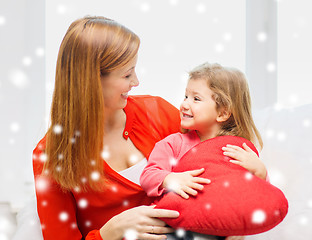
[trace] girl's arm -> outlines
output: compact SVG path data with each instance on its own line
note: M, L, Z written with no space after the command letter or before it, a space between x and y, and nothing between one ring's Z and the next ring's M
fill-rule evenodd
M180 134L172 134L164 139L156 143L156 144L148 159L148 164L143 171L141 176L140 181L142 188L146 191L147 195L151 197L160 196L165 190L173 191L185 198L189 198L187 194L195 195L197 194L196 189L200 190L204 187L200 184L205 184L210 183L210 180L202 178L196 177L204 172L204 169L199 169L180 173L176 173L172 172L172 167L178 163L178 156L180 152L183 141Z
M242 148L238 146L232 145L227 144L226 147L221 148L224 152L222 153L226 156L233 158L235 160L230 160L230 162L238 165L243 167L249 171L256 176L265 180L267 180L267 170L264 164L259 158L257 154L250 148L248 147L246 143L243 143Z
M200 169L182 172L173 172L167 175L164 180L162 184L163 187L178 194L179 195L184 198L187 199L189 198L189 195L196 196L198 192L204 188L203 184L208 184L211 182L209 179L197 177L202 174L205 170L206 169L202 168Z

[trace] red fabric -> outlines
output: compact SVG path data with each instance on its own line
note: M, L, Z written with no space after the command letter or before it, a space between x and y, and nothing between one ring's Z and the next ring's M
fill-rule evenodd
M55 239L62 240L72 240L84 238L89 240L94 239L100 240L101 238L98 230L112 217L127 209L141 205L150 205L150 200L140 186L126 179L110 168L108 164L104 161L104 169L108 180L105 191L101 192L78 192L76 191L64 192L60 188L53 180L41 175L44 161L45 137L38 144L33 153L33 166L36 186L37 206L39 217L41 222L43 235L45 240ZM123 136L126 138L130 137L135 146L147 157L148 157L155 143L168 135L179 131L180 122L179 111L173 106L164 100L158 97L146 96L129 96L127 105L124 110L127 116L127 120Z
M155 202L158 208L162 208L176 210L180 212L180 216L175 219L163 219L166 223L175 228L182 228L196 232L207 234L223 236L257 234L269 230L281 222L286 215L288 210L288 202L281 190L267 182L253 175L243 168L229 162L229 158L224 156L221 148L227 144L241 146L244 142L255 151L257 151L253 144L245 139L239 137L229 136L220 136L200 143L188 151L173 168L173 172L178 172L196 169L204 167L206 171L200 176L211 179L211 184L205 186L203 190L195 197L191 197L187 200L172 192L166 194L159 200Z

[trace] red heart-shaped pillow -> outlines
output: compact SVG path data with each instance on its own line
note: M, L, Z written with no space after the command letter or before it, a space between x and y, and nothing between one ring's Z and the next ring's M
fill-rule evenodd
M251 142L243 138L232 136L222 136L207 140L195 146L184 155L173 169L174 172L179 172L197 169L204 167L206 171L200 176L211 179L211 184L205 185L204 189L195 197L190 196L190 199L184 199L178 195L172 192L167 193L161 198L155 201L156 208L176 210L180 212L180 216L175 219L167 218L163 219L166 223L174 228L181 228L199 233L222 236L239 235L247 235L260 233L269 230L281 222L287 214L288 208L288 202L281 190L267 182L253 175L243 168L239 166L229 162L229 158L223 155L222 147L228 144L240 146L245 142L250 148L257 152L257 150Z

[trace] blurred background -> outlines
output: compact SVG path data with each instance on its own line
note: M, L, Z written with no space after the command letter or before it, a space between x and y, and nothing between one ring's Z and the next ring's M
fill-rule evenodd
M312 172L312 158L308 151L312 146L312 142L309 137L311 133L312 75L311 69L312 61L312 23L311 8L308 0L147 0L15 0L7 1L1 0L0 5L0 150L0 240L11 239L16 229L16 214L24 208L28 201L34 198L34 184L32 172L32 151L37 143L44 135L48 127L50 106L53 90L56 60L59 46L64 35L71 22L78 18L88 15L99 15L111 18L123 24L139 35L141 42L137 70L140 86L133 90L131 94L148 94L161 96L178 107L184 96L188 70L206 61L238 68L246 73L251 91L255 119L264 139L263 159L268 166L272 183L283 189L291 204L287 222L289 226L275 230L278 237L283 232L283 238L274 238L272 234L269 239L293 239L291 233L296 232L304 239L312 236L308 229L311 224L312 195L310 179L305 177Z

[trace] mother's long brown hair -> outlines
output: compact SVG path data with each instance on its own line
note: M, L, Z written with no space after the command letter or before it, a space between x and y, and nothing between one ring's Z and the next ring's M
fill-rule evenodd
M51 109L51 125L47 133L47 142L46 151L48 158L44 166L50 176L65 190L72 189L78 187L83 190L88 188L97 189L102 178L103 168L101 153L103 149L104 127L104 120L105 116L101 82L101 76L106 75L115 70L124 66L136 56L140 43L138 36L123 26L112 20L102 17L86 17L74 21L67 30L60 46L56 67L55 86Z

